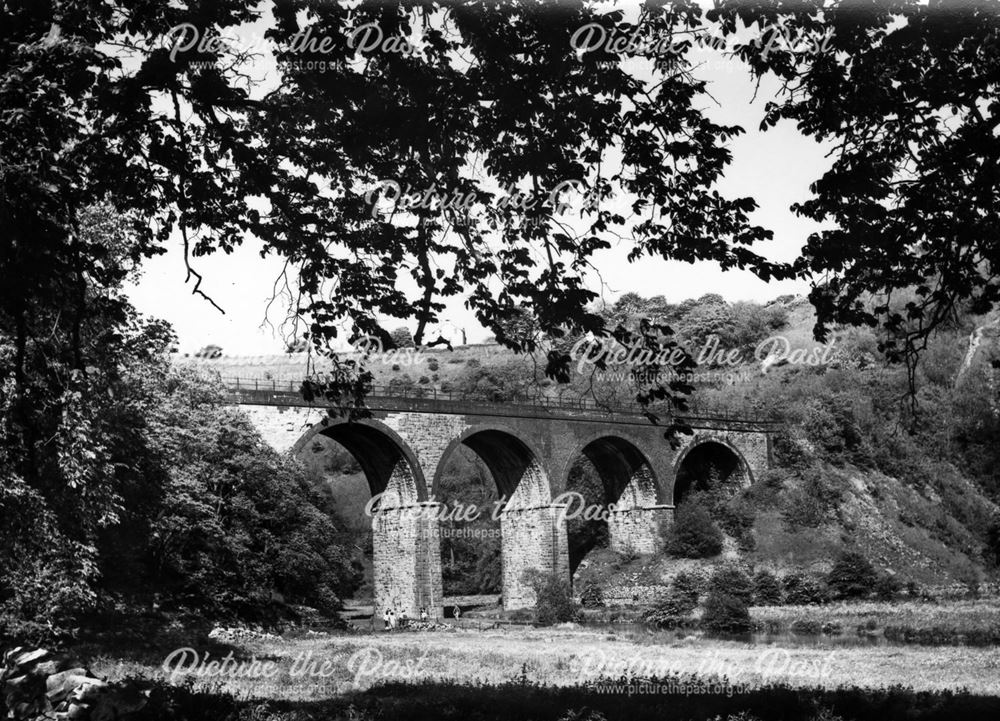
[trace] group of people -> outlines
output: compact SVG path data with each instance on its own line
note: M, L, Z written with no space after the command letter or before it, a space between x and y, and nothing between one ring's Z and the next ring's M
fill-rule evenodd
M394 609L390 608L386 608L383 613L384 631L396 630L397 628L404 629L409 626L410 620L404 608L397 617ZM419 620L423 623L428 621L429 615L426 607L421 607L419 614Z

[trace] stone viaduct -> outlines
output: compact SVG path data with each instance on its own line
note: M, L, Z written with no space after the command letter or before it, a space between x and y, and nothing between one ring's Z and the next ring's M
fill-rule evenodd
M354 456L365 473L372 496L379 496L372 513L376 613L387 607L406 609L412 618L425 606L433 617L441 614L442 598L438 487L448 460L461 444L469 448L487 465L505 502L500 513L503 601L506 610L533 606L534 594L525 576L530 569L570 576L565 515L572 512L573 496L564 496L570 467L581 454L595 466L605 487L611 548L649 554L656 552L662 524L672 522L675 499L681 496L685 464L701 453L728 460L732 472L741 484L748 484L770 464L770 427L766 422L734 418L688 417L694 435L682 435L676 449L664 438L664 429L634 411L605 409L579 404L494 403L437 397L371 396L366 400L372 417L351 421L330 416L323 407L307 403L291 384L252 381L230 386L230 400L248 414L270 444L279 450L302 451L318 433L338 442Z

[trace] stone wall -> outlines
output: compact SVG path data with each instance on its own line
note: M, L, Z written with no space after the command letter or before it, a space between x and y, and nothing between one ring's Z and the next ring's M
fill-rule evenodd
M664 584L654 584L650 585L614 585L602 589L603 597L606 605L615 607L628 606L647 606L652 605L669 591L669 586Z
M290 451L326 414L318 409L293 407L241 405L239 409L249 417L266 442L277 451L282 453Z
M611 550L621 554L635 553L641 555L651 555L660 551L662 546L662 530L665 524L672 523L674 507L666 505L656 505L643 508L616 509L609 514L608 522Z

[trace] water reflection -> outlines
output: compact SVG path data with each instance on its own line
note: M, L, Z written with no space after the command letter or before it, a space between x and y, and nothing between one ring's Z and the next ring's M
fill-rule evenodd
M745 634L730 634L710 633L688 629L658 629L640 622L583 622L580 627L591 629L598 629L611 631L632 636L642 636L659 643L694 642L701 640L729 641L754 645L863 647L890 646L904 646L908 644L885 639L881 634L875 635L868 634L862 635L846 631L841 634L797 634L790 631L764 631Z

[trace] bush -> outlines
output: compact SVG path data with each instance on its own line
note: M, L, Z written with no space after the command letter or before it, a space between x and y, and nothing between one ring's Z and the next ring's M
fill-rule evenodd
M897 599L903 589L903 585L896 576L889 573L883 573L879 575L874 587L874 592L877 599L883 601L891 601Z
M877 574L870 562L861 553L848 551L841 554L835 562L833 567L827 577L827 584L836 599L857 599L864 598L870 595L877 580Z
M690 604L689 612L694 610L698 603L702 585L697 577L690 573L686 572L679 572L673 579L671 583L671 589L678 597L685 600L684 602Z
M666 551L675 556L689 558L705 558L718 555L723 549L723 535L712 519L708 510L700 501L693 499L682 502L675 511L674 523L669 526L665 534Z
M798 619L791 624L790 630L793 634L800 635L820 635L822 631L822 626L819 621L811 619Z
M758 606L767 605L779 605L782 601L782 593L780 584L776 576L768 570L762 569L755 574L753 581L753 603Z
M602 588L597 583L590 583L584 589L581 594L580 601L581 605L585 608L602 608L606 606Z
M702 628L710 632L740 634L749 632L752 628L749 612L746 603L738 597L717 591L711 591L706 599L701 624Z
M816 528L832 520L843 497L842 484L837 482L841 480L835 473L826 473L814 468L801 472L801 483L787 491L781 512L786 528L793 532L801 528Z
M748 537L753 538L751 533L755 519L755 510L743 495L737 495L715 506L715 516L720 526L726 533L742 542Z
M439 363L437 359L431 358L427 364L428 369L432 372L436 372L439 368Z
M579 616L579 609L573 600L570 585L556 574L545 574L533 569L527 573L527 580L534 590L536 598L535 613L535 621L541 625L549 625L576 620Z
M743 570L736 566L730 565L716 567L710 579L708 588L710 593L714 592L734 596L738 598L746 604L752 603L753 591L751 579Z
M399 327L391 332L390 337L394 348L411 348L415 346L414 338L410 330L405 327Z
M820 450L825 459L834 464L841 465L850 461L861 466L870 463L869 452L855 414L852 398L845 394L827 394L812 399L806 408L803 425L806 435Z
M752 531L748 531L737 539L737 546L740 551L746 554L754 551L757 547L757 541L756 537Z
M785 596L785 603L791 605L800 605L821 604L827 602L827 593L823 585L814 579L797 573L785 575L782 582Z
M654 606L645 616L646 621L661 627L673 627L690 615L697 607L699 595L698 582L692 575L682 572L674 578L666 594L658 600Z

